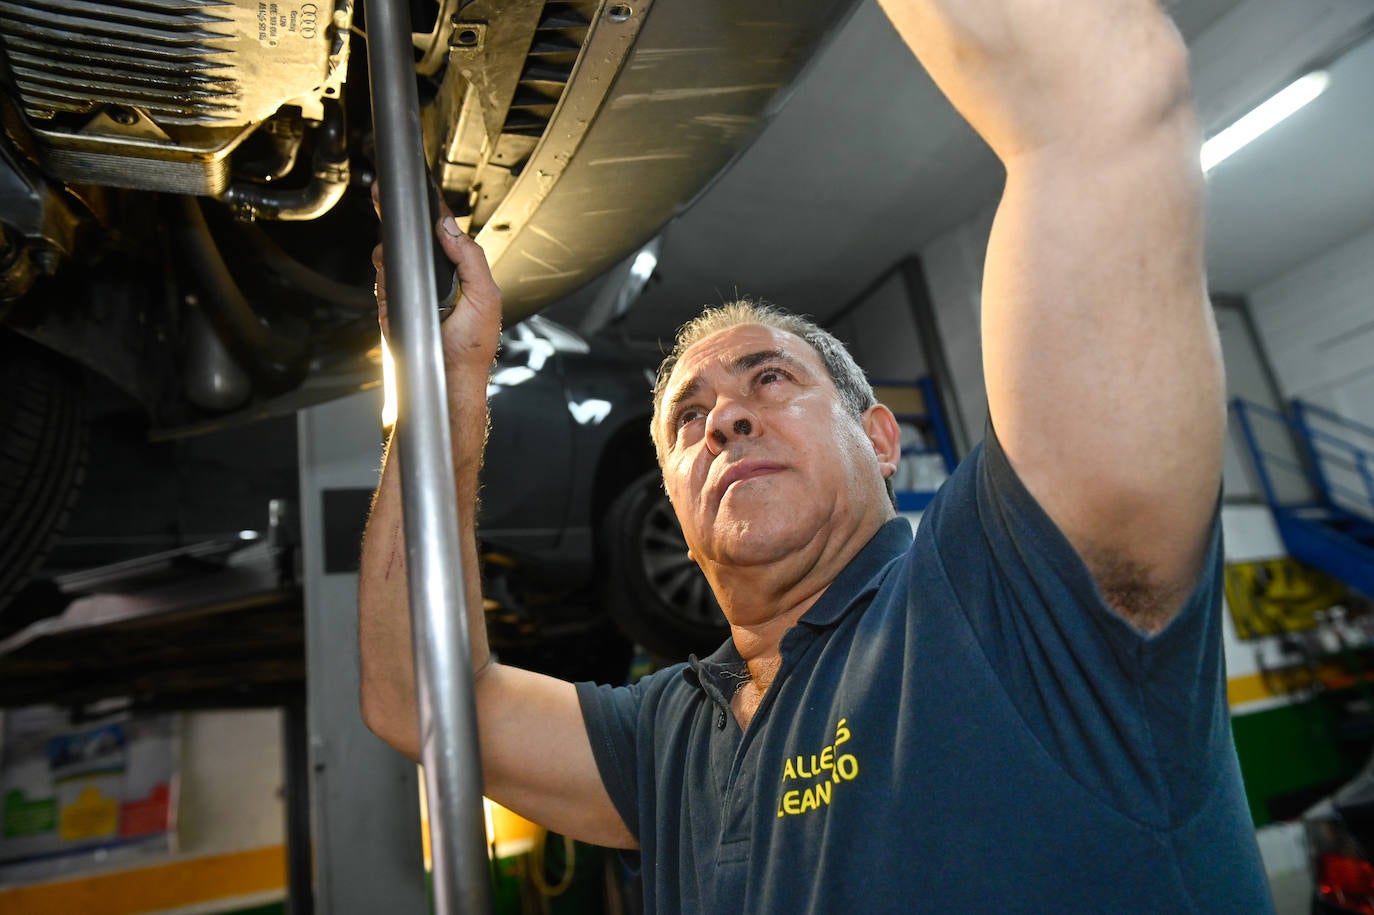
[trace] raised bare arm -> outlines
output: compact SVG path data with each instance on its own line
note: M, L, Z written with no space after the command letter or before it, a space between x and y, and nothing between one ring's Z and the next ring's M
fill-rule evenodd
M487 648L475 530L478 478L487 425L486 387L500 332L501 298L481 248L449 222L437 230L445 251L456 264L463 293L452 315L441 327L452 440L467 614L471 634L485 794L557 832L599 844L627 848L635 844L605 791L593 757L573 685L495 663ZM419 740L407 586L400 475L394 441L388 451L364 537L359 587L360 637L363 717L370 728L395 748L417 759ZM380 246L373 257L378 270L378 301L383 333L387 333L384 273Z
M1185 47L1157 0L882 0L888 15L941 89L1002 160L1008 176L988 248L982 300L984 367L990 413L1000 441L1022 480L1086 560L1109 603L1146 631L1159 631L1176 614L1196 579L1219 487L1225 415L1219 347L1205 285L1199 140L1187 76Z

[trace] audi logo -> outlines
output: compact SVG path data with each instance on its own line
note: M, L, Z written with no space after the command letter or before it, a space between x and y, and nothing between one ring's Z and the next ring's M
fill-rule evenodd
M299 32L303 38L310 39L316 36L318 29L318 6L314 3L304 3L300 9Z

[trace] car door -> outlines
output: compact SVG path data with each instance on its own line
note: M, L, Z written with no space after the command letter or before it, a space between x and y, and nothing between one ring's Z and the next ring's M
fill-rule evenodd
M482 541L517 554L552 549L557 543L567 517L572 467L571 418L564 395L561 360L555 344L526 321L503 332L498 355L487 390L492 423L482 476L480 534Z

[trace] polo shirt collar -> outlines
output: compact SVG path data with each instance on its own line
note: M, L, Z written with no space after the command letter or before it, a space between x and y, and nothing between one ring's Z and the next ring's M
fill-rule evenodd
M835 625L862 599L875 593L878 589L883 571L891 562L909 550L913 541L910 521L899 517L886 522L841 572L812 607L801 618L799 622L815 628L827 628Z
M884 525L839 574L814 605L801 618L799 622L818 629L834 626L862 599L876 592L884 569L894 560L909 550L913 540L910 523L904 518L895 518ZM682 675L687 681L705 689L715 701L727 703L740 683L745 665L732 640L728 637L719 648L703 660L691 655Z
M738 687L748 678L747 666L738 652L732 638L727 638L721 646L704 659L698 659L695 654L689 655L687 664L681 673L686 681L704 690L711 699L724 710L728 711L730 701Z

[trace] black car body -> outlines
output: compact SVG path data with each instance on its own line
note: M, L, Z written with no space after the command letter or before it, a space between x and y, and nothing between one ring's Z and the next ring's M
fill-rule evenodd
M532 636L560 622L579 632L600 620L612 621L628 636L658 655L675 658L715 648L727 635L724 620L697 566L687 557L685 541L662 486L649 433L652 381L658 358L656 352L581 336L537 315L503 334L500 354L488 388L491 430L483 472L479 533L490 601ZM499 616L492 631L502 635Z
M111 439L108 424L97 425L93 481L46 570L0 624L0 707L41 701L83 705L114 697L131 697L141 705L279 704L296 695L304 679L303 595L289 503L295 480L295 421L284 418L166 442ZM490 644L508 662L563 677L618 682L625 677L634 642L666 658L713 649L727 636L726 624L686 546L661 484L648 432L654 351L601 339L589 340L541 316L506 329L488 389L491 423L483 470L478 533ZM324 566L338 572L356 568L359 535L370 492L348 489L325 497L323 535ZM222 533L178 546L157 534L171 526L200 531L217 523ZM89 568L91 542L105 554L118 543L130 551L117 562ZM161 486L177 476L205 479L192 490Z

